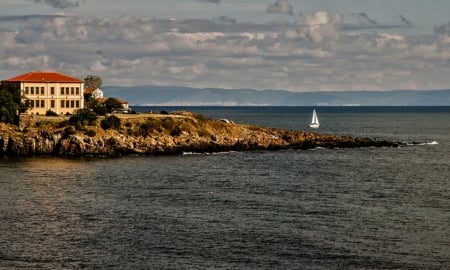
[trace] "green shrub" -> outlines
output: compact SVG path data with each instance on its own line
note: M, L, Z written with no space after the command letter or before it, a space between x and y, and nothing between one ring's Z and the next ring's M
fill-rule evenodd
M109 129L113 129L117 130L120 129L121 124L121 120L117 117L113 115L107 117L101 121L101 127L105 130Z
M64 120L66 121L62 121L57 124L58 129L59 128L61 128L65 127L70 126L70 124L68 120Z
M141 136L147 136L151 134L155 131L159 131L161 128L162 124L161 120L154 118L148 118L146 122L142 123L139 128L136 135Z
M86 109L80 109L76 111L74 115L69 118L69 123L73 125L78 129L82 129L83 127L88 125L92 126L96 124L97 117L95 113L90 111Z
M59 115L55 112L51 110L49 110L46 112L46 116L57 116Z
M162 125L166 130L170 132L171 131L177 127L177 123L171 118L164 118L162 121Z
M92 129L89 129L85 131L85 134L90 137L95 137L96 135L96 131Z

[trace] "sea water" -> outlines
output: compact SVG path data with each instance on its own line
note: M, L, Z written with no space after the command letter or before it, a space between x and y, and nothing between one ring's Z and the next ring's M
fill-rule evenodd
M316 132L420 143L397 148L322 149L287 151L230 152L205 155L190 154L165 157L128 157L108 159L17 158L0 160L0 269L450 269L450 107L316 107L321 126ZM299 107L234 107L142 108L138 110L190 110L212 118L226 118L235 122L291 129L307 130L313 108Z

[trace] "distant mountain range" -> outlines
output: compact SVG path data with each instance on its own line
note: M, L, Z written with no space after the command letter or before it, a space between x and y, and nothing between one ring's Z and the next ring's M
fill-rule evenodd
M440 105L445 106L450 106L450 89L444 90L404 90L382 91L345 91L313 92L293 92L281 90L228 89L208 88L202 89L183 87L157 86L133 86L129 87L105 86L103 88L106 97L114 97L126 100L132 105L197 106L309 106L436 106Z

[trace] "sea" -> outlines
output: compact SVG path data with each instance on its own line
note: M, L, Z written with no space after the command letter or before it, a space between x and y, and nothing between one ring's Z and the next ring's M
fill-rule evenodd
M371 148L230 152L207 154L187 153L175 156L130 156L118 158L87 158L71 159L48 157L0 159L0 269L316 269L391 269L450 270L450 107L179 107L161 107L134 107L138 111L193 111L209 118L228 119L233 122L295 130L308 130L313 108L317 111L321 126L314 132L396 141L406 143L398 148Z

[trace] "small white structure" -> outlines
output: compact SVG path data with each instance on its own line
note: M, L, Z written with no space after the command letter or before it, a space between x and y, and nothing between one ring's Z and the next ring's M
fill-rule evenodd
M91 95L93 96L91 97L95 99L102 98L104 97L103 92L101 89L98 88L94 90Z

